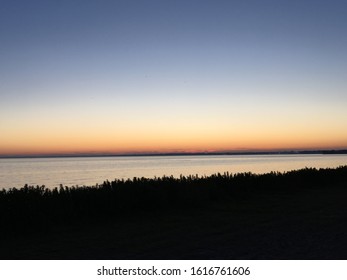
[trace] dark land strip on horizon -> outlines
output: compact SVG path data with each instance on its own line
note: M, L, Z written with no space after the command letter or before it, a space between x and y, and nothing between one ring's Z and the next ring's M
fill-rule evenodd
M341 150L305 150L275 151L254 151L232 152L189 152L155 153L79 153L57 154L49 154L41 155L43 154L31 155L0 155L0 158L40 158L77 157L134 157L157 156L205 156L232 155L236 156L249 155L316 155L320 155L347 154L346 148Z

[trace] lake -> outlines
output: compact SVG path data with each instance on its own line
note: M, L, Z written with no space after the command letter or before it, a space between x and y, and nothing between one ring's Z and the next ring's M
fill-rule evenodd
M226 172L235 173L243 172L264 173L272 171L288 171L308 167L324 168L329 167L337 167L343 165L347 165L347 155L212 155L204 156L146 156L112 157L60 157L50 158L6 158L0 159L0 188L21 187L26 184L33 185L44 185L48 187L56 187L63 183L64 186L83 185L92 185L99 184L106 180L123 179L138 177L145 177L152 178L156 176L159 177L164 175L178 177L181 175L199 174L200 176Z

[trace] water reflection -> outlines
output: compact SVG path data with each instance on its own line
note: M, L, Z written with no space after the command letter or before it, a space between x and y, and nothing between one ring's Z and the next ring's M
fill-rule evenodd
M94 185L102 182L107 179L112 180L116 178L151 177L167 175L172 175L176 177L189 174L208 175L219 172L223 173L227 171L232 173L243 172L263 173L273 171L286 171L308 167L324 168L327 167L335 167L347 164L347 155L244 155L240 156L222 155L217 156L162 156L140 157L90 157L68 158L36 158L14 159L0 159L0 188L17 187L21 187L25 184L36 185L45 185L49 187L59 186L61 184L69 186L74 185Z

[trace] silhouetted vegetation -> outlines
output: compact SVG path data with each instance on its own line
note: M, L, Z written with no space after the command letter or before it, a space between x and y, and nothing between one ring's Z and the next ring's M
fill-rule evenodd
M180 178L166 177L150 179L146 178L135 178L127 180L115 180L111 182L107 181L100 185L92 186L70 187L59 186L60 188L49 189L44 186L25 186L19 189L14 188L0 191L0 210L3 228L12 233L18 230L35 227L45 227L57 224L67 224L77 221L88 221L103 220L115 217L121 217L155 211L178 210L201 207L207 207L210 203L221 201L235 201L241 198L254 197L262 193L300 192L304 189L313 188L329 187L330 185L347 187L347 166L334 169L319 169L309 168L284 173L274 172L259 175L250 173L231 174L227 173L201 177L197 176L181 176Z

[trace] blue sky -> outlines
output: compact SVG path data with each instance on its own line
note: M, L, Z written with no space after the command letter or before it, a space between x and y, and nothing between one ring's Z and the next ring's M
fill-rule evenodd
M121 152L259 149L340 148L347 147L347 114L345 109L347 104L347 1L167 1L2 1L0 8L0 129L4 139L0 143L0 154L72 152Z

